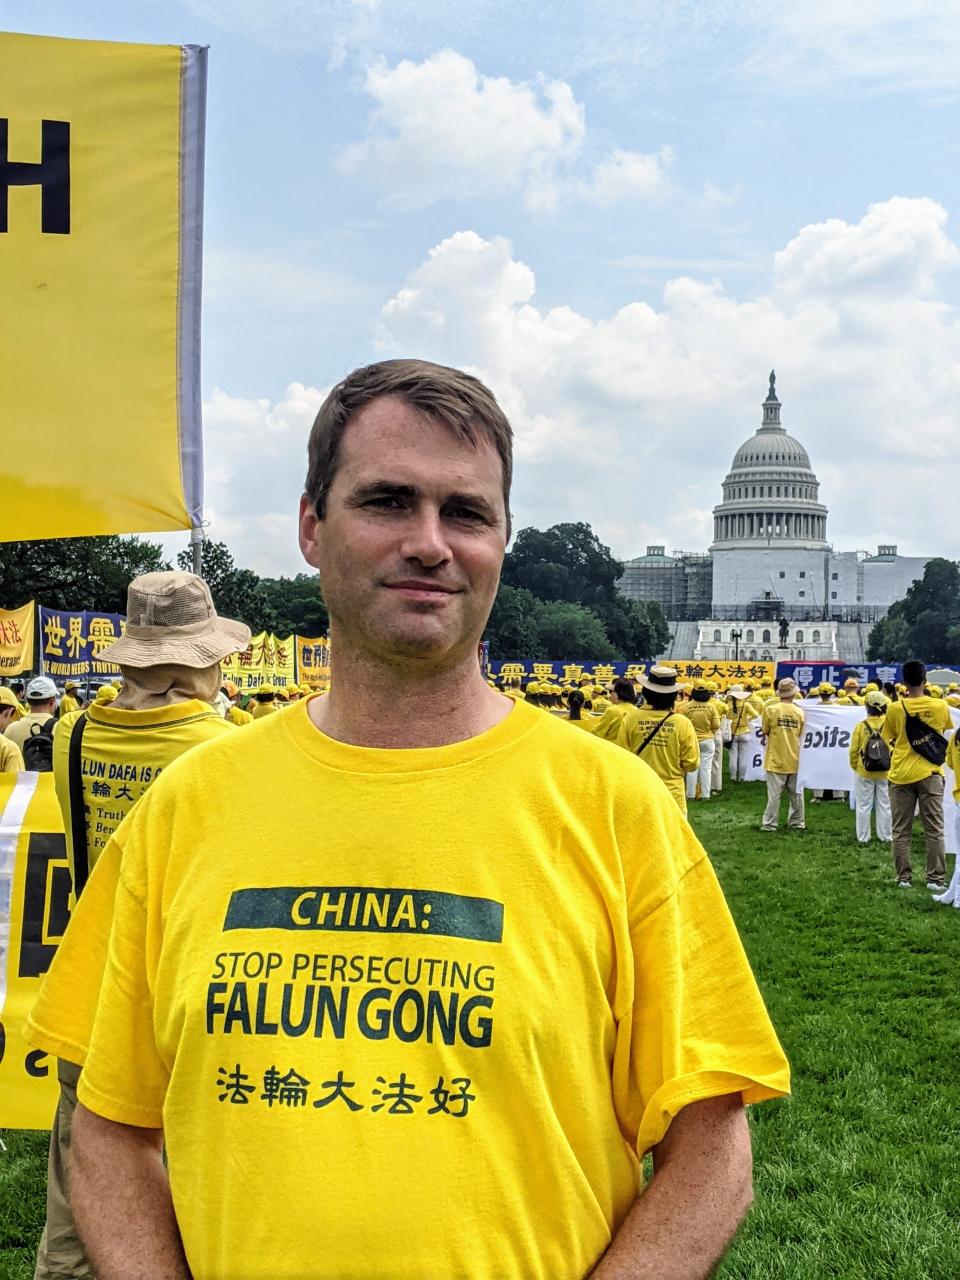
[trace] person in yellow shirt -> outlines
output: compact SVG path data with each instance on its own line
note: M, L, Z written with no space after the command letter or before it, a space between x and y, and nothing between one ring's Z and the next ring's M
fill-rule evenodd
M702 681L697 681L694 686L690 700L678 710L688 718L694 729L698 740L699 759L697 765L687 773L686 794L688 801L696 798L699 783L699 798L703 801L710 800L712 767L715 751L715 735L720 728L720 715L708 689Z
M954 836L956 854L953 873L946 891L934 897L935 902L960 908L960 734L954 732L949 741L945 762L946 766L953 774L954 821L955 825Z
M276 691L271 683L265 683L256 691L253 703L249 704L251 717L256 720L277 712L279 708L276 701Z
M82 709L83 703L79 684L74 681L67 681L64 686L64 693L60 699L58 712L61 719L75 711Z
M74 895L81 902L89 876L117 827L156 779L176 758L198 745L234 732L211 703L220 688L220 657L245 648L251 635L246 625L217 617L206 583L191 574L163 571L135 578L128 587L126 633L102 652L102 660L120 663L124 676L121 692L106 684L113 697L107 702L98 697L86 710L72 712L57 723L53 743L54 784L62 813ZM38 1252L35 1280L92 1275L69 1205L70 1146L82 1052L66 1044L57 1050L60 1099L51 1130L48 1164L46 1221ZM92 946L80 925L81 943Z
M729 775L732 782L745 781L747 773L752 744L751 721L755 719L759 713L754 711L754 705L746 689L741 686L732 686L727 692L727 715L730 721L731 738L729 756Z
M57 706L57 690L53 680L45 676L36 676L28 682L25 695L27 706L27 713L8 724L4 734L8 740L15 744L22 754L26 740L49 723L55 715Z
M949 682L945 696L945 699L950 706L954 708L960 708L960 685L956 682Z
M618 740L623 719L626 715L635 713L636 697L636 689L632 682L624 678L618 678L613 681L610 691L610 703L590 732L596 737L614 743Z
M926 841L927 887L942 894L946 887L943 824L944 759L947 735L953 728L949 707L943 699L932 698L926 694L926 667L921 661L912 660L903 664L904 695L887 709L882 735L892 750L889 785L892 825L892 853L898 886L912 888L912 870L910 855L914 815L918 806ZM915 748L915 743L924 732L927 739L925 752Z
M0 772L20 772L24 770L24 762L20 748L4 734L7 726L19 720L23 714L18 700L8 687L0 685Z
M238 686L231 680L225 680L220 689L228 701L229 705L226 711L225 718L228 722L239 727L253 723L253 716L239 706L239 700L240 694Z
M889 842L891 838L891 817L888 782L889 766L889 748L881 736L888 701L881 692L874 690L865 695L866 717L856 725L850 741L849 760L855 775L856 825L857 841L862 844L870 843L871 836L871 814L875 815L877 840Z
M724 721L727 716L727 710L726 701L719 694L719 684L715 681L706 681L711 697L711 701L716 708L720 719L720 726L714 734L715 751L711 767L711 794L718 794L722 791L723 775L723 743Z
M777 701L766 705L763 712L761 729L766 738L764 765L767 782L767 805L763 815L761 830L776 831L779 826L779 812L781 798L785 791L789 799L788 827L795 829L805 829L805 816L803 792L798 786L799 757L804 721L804 711L793 701L797 686L791 678L783 678L777 685Z
M593 727L596 723L596 718L584 710L586 701L582 689L572 689L568 697L567 722L588 732L592 732Z
M635 713L622 719L618 743L633 754L639 756L661 779L685 816L687 812L685 783L687 775L699 767L700 755L697 735L688 717L675 711L679 689L674 668L653 665L639 680L643 690L643 703L636 707Z
M331 392L314 423L300 517L300 547L319 575L335 655L330 692L207 746L166 768L103 854L47 976L26 1032L37 1041L68 1037L85 1051L74 1140L73 1200L95 1272L103 1277L298 1278L400 1277L580 1280L589 1275L666 1275L691 1256L704 1276L718 1263L750 1201L750 1137L742 1106L787 1092L789 1072L708 858L665 788L639 760L486 687L475 653L496 595L509 529L510 428L489 392L474 377L419 361L393 360L359 370ZM77 921L101 924L99 952L79 955L70 938ZM655 1172L641 1195L647 1151ZM68 974L74 1000L56 999ZM265 806L236 801L265 794Z

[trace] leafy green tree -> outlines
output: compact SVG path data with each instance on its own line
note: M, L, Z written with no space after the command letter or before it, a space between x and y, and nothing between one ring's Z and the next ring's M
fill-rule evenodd
M904 661L911 658L937 663L960 663L960 565L940 557L927 562L922 578L912 583L904 598L892 605L886 618L877 623L870 632L867 649L868 660L883 660Z
M274 628L279 635L285 636L293 632L306 637L327 636L329 628L329 614L320 592L319 575L303 572L291 578L262 578L259 584L259 592L265 603L269 605L275 619Z
M591 604L600 598L617 604L616 581L622 576L624 567L600 541L588 523L560 523L544 531L526 527L517 533L512 549L505 557L503 579L508 585L525 587L539 598Z
M145 573L169 569L160 545L140 538L105 535L95 537L9 542L0 545L0 606L10 608L19 606L31 599L48 608L125 613L128 584L131 579Z
M537 652L539 637L537 621L537 600L531 592L523 588L517 588L501 583L485 633L490 646L490 656L494 661L527 656Z
M621 656L608 637L602 622L591 610L581 605L559 601L537 601L536 620L538 631L537 647L532 657L542 661L556 661L564 658L573 661L588 661L592 660L613 661Z

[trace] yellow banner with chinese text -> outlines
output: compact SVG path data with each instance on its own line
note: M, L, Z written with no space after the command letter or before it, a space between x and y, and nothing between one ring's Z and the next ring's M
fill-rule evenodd
M327 637L309 638L296 636L297 681L301 683L316 685L328 683L330 678L330 645Z
M11 610L0 610L0 676L12 676L32 669L33 663L34 628L35 607L32 601L17 609Z
M262 632L252 637L246 652L230 655L222 664L223 677L232 681L241 691L255 691L268 683L281 688L295 683L295 652L294 635L282 639L271 633Z
M70 880L60 809L55 795L52 773L0 773L0 848L8 851L9 894L0 895L0 939L7 940L0 952L0 1128L49 1130L59 1098L55 1063L44 1051L32 1049L23 1038L22 1028L69 920Z
M698 661L692 660L666 660L660 664L674 668L677 672L677 679L685 683L695 683L698 679L716 683L720 690L725 690L734 685L742 685L748 681L758 684L774 684L776 663L759 661L709 660Z

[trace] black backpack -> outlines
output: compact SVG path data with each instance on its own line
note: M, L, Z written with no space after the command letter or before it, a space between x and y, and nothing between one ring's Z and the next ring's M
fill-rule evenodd
M863 767L866 772L888 772L891 762L891 753L888 745L878 730L868 729L868 739L861 752Z
M905 718L905 732L912 750L935 766L944 764L948 744L947 739L917 716L907 710L905 703L901 700Z
M42 725L35 723L30 726L30 734L25 740L22 751L26 772L50 772L53 768L53 735L55 720L51 715Z

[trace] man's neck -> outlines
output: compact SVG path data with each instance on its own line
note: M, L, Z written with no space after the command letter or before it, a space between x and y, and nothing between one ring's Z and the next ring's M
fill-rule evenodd
M921 686L912 686L907 688L904 696L911 698L917 698L925 696L925 688Z
M513 701L486 685L474 653L450 668L426 671L418 664L388 666L336 649L328 695L310 701L308 714L315 727L333 739L351 745L389 749L442 746L472 738L497 725L514 707Z

